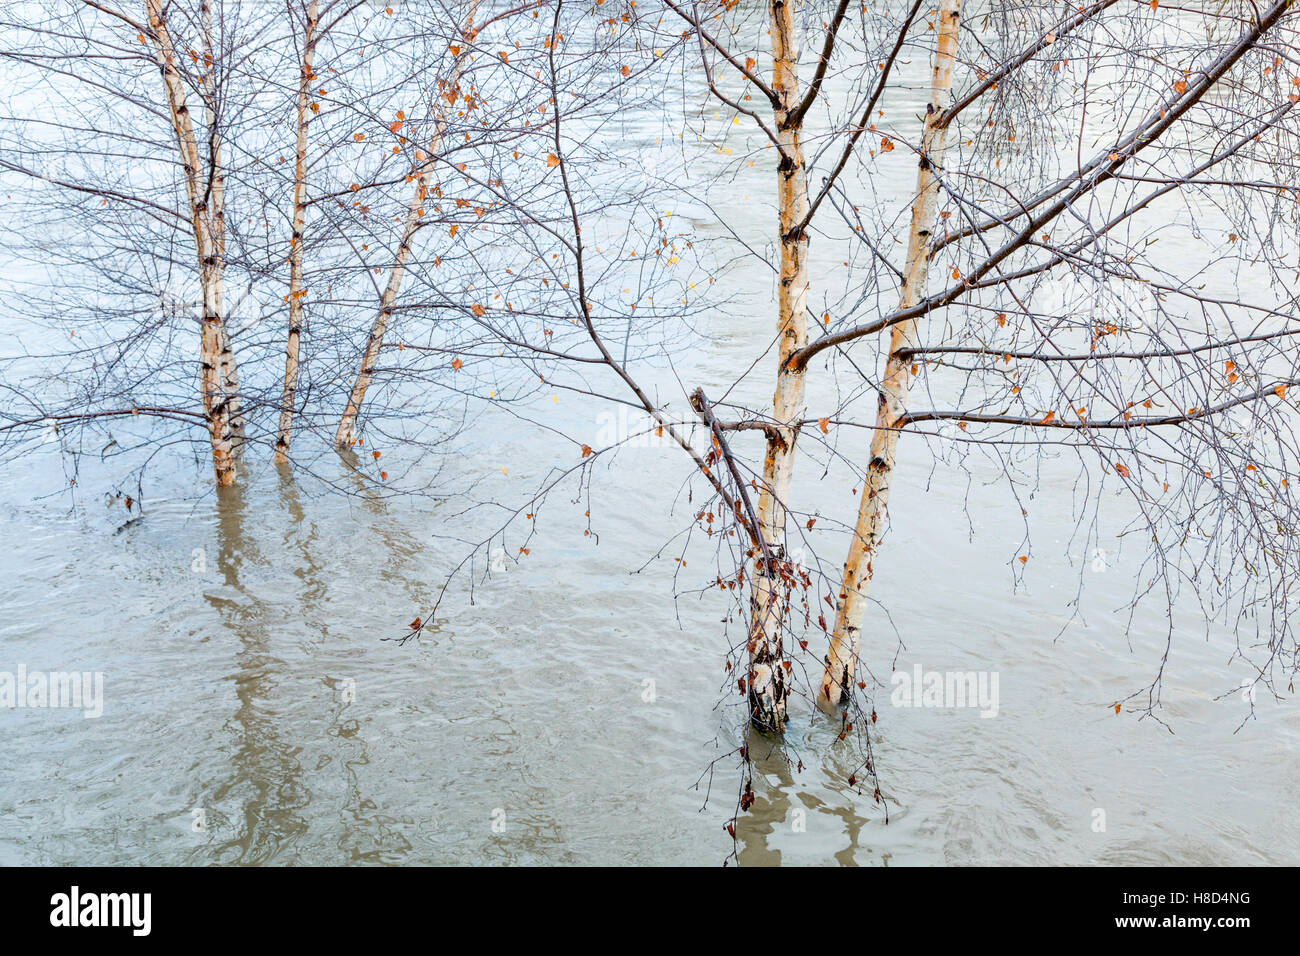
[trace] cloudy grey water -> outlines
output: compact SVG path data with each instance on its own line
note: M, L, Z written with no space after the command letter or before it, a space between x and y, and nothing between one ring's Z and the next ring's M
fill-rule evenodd
M638 570L661 544L681 472L680 452L642 447L597 475L596 542L582 534L581 505L552 506L523 560L480 581L471 606L465 580L456 581L430 635L421 643L382 642L429 606L460 549L439 540L450 506L308 494L270 468L253 469L244 488L205 497L146 500L145 518L126 527L120 502L30 498L49 462L32 461L6 483L1 669L103 671L103 716L54 709L0 709L6 757L0 783L0 861L7 863L471 863L719 863L731 847L722 825L732 812L738 773L734 756L716 765L706 802L709 763L741 741L725 673L719 603L686 595L674 603L671 556ZM741 863L1296 863L1299 831L1287 797L1300 782L1300 717L1292 705L1259 698L1256 719L1234 734L1245 705L1230 689L1245 674L1225 667L1231 645L1190 611L1178 613L1161 712L1175 733L1110 706L1151 679L1163 649L1165 621L1153 611L1140 614L1129 641L1122 626L1134 569L1120 550L1102 568L1071 548L1051 483L1041 497L1034 563L1013 593L1007 528L1019 529L994 494L970 488L975 536L968 535L965 480L941 473L931 478L905 453L887 552L878 563L876 590L890 616L872 609L869 664L885 682L901 635L897 668L997 672L998 713L891 706L888 686L877 695L876 754L890 819L845 779L855 764L832 724L797 705L788 736L803 772L759 754L758 799L741 828ZM476 457L485 481L526 481L545 451L525 432ZM818 483L821 504L852 514L852 490L831 479ZM1081 576L1088 577L1083 624L1067 608Z
M0 518L0 670L103 672L103 716L50 708L0 708L0 863L720 863L732 847L723 826L734 812L743 714L724 664L723 602L691 593L714 578L708 549L660 550L693 513L680 494L688 468L678 449L640 446L595 464L591 537L573 488L552 496L520 561L508 560L490 575L458 576L421 642L384 642L430 608L451 570L485 529L455 501L342 495L254 460L240 488L205 494L206 468L178 455L151 475L142 519L131 523L113 490L112 463L83 462L74 495L54 448L6 468ZM1159 723L1112 707L1154 678L1171 624L1161 607L1144 604L1129 627L1126 610L1141 560L1113 538L1126 514L1106 514L1103 555L1074 533L1074 474L1067 462L1049 462L1031 495L1033 557L1015 584L1022 516L990 465L933 466L920 439L904 438L891 506L893 525L876 572L864 654L881 687L872 739L888 814L848 778L857 762L835 725L796 701L786 744L801 770L755 748L757 801L739 826L741 864L1300 863L1300 826L1289 806L1300 780L1300 711L1259 695L1253 721L1236 687L1253 673L1229 661L1234 642L1185 603L1175 607ZM488 413L447 467L449 488L476 478L475 498L518 497L557 464L572 465L572 447L508 414ZM711 316L707 342L676 367L689 387L724 388L771 338L770 275L750 262L732 281L756 290L746 304ZM997 713L893 705L890 668L997 674ZM802 461L794 498L831 519L852 520L855 481L840 467L826 473ZM604 408L542 393L533 415L576 434L600 432ZM759 168L733 181L733 228L766 236L773 216L750 198L771 184ZM833 246L814 248L818 285L845 281ZM758 401L770 388L770 362L747 379L741 393ZM347 484L346 470L325 455L312 467ZM844 538L825 538L823 559L842 561ZM902 195L915 167L899 158L894 178ZM861 457L865 436L845 434L841 451ZM829 394L829 383L813 381L810 409ZM824 649L813 632L807 659L815 665Z

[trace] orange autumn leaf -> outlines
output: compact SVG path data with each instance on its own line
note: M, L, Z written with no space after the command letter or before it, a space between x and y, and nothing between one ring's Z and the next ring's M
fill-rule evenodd
M450 363L453 370L459 370L463 365L463 361L457 358Z
M590 446L583 444L581 448L581 457L584 458L589 457L593 452Z
M1275 394L1281 399L1285 399L1286 395L1287 387L1285 384L1280 384L1274 387Z
M825 435L829 430L829 423L830 421L828 417L821 417L818 421L818 426Z
M1018 559L1022 565L1027 564L1028 557L1024 555L1018 557Z
M553 153L549 153L547 159L547 166L552 168L560 164L560 159Z
M1051 423L1055 417L1055 411L1050 411L1040 420L1039 424L1043 424L1043 425Z
M1115 463L1115 471L1122 477L1129 477L1130 473L1129 469L1121 463Z
M414 630L419 630L421 626L422 622L421 618L417 617L411 622L409 626Z
M372 450L372 456L376 461L380 458L382 453L378 450Z
M471 311L476 317L480 317L484 315L486 310L483 305L476 303L471 306Z

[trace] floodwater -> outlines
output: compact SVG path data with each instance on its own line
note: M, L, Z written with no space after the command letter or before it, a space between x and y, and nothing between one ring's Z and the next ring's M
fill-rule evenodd
M350 484L346 467L325 452L293 478L254 451L240 488L206 491L207 470L180 451L152 471L141 519L130 523L120 501L107 502L113 463L83 462L74 495L54 449L7 466L0 495L0 670L102 672L103 715L67 709L0 708L0 864L721 864L733 847L724 827L735 811L743 713L725 664L724 604L704 587L716 574L709 548L674 540L694 512L685 497L686 459L675 448L640 446L597 460L590 497L570 485L547 500L528 545L511 531L509 560L458 575L421 641L388 641L431 608L452 569L494 524L458 501L339 493L318 478ZM1291 806L1300 783L1300 710L1260 693L1253 715L1237 688L1250 669L1228 663L1234 642L1187 605L1142 605L1129 624L1127 607L1141 558L1114 539L1123 508L1099 521L1103 553L1075 534L1075 465L1051 460L1022 498L1032 526L1033 559L1020 569L1022 515L992 464L935 465L919 438L903 438L888 541L877 563L864 655L880 686L872 735L884 806L846 778L858 768L852 741L837 742L838 725L796 701L786 743L792 765L754 741L756 803L741 817L736 848L740 864L1300 864L1300 824ZM486 413L445 462L447 486L521 502L555 464L572 465L572 446L510 414ZM752 302L710 317L706 340L676 367L686 386L722 390L771 338L770 275L751 264ZM896 706L890 695L890 668L997 675L997 710ZM850 521L856 503L850 474L803 461L794 494L803 509ZM605 411L569 393L539 395L534 417L573 433L598 432ZM1158 722L1115 704L1149 684L1173 632ZM759 169L733 182L737 226L766 236L768 211L743 211L768 177ZM745 381L744 396L770 395L770 361ZM817 545L828 566L843 559L844 537L829 535ZM817 281L844 281L836 262L817 260ZM862 458L866 437L844 435L840 451ZM815 668L825 648L814 628L805 661Z
M147 500L144 519L121 530L121 504L31 500L21 479L6 484L2 631L3 669L102 671L103 716L91 719L74 710L0 709L6 755L0 783L0 861L7 863L720 863L732 846L722 826L733 811L738 772L734 756L708 765L736 745L739 715L724 671L719 605L685 595L674 605L671 558L636 573L660 544L680 465L671 449L627 450L641 456L599 480L604 507L593 510L599 545L584 536L576 505L544 521L524 560L480 583L471 607L462 581L422 643L384 642L429 605L458 550L433 539L449 508L305 494L268 467L251 474L244 488L198 500ZM1164 644L1163 619L1140 614L1130 644L1124 636L1125 554L1101 572L1047 529L1025 585L1013 595L1005 536L973 490L974 539L961 509L965 485L940 473L924 491L925 473L904 463L888 552L878 563L876 590L889 614L874 608L872 670L885 677L902 634L897 668L997 672L998 712L892 706L888 687L878 693L873 741L890 820L845 778L856 767L834 724L798 705L787 738L805 767L798 773L755 744L757 800L740 829L739 862L886 864L1295 862L1300 828L1286 798L1300 782L1300 717L1291 704L1258 700L1256 719L1234 734L1245 708L1236 694L1214 701L1242 676L1222 666L1229 653L1193 614L1178 616L1161 712L1175 733L1110 706L1150 680ZM1067 623L1078 578L1089 577L1086 623Z

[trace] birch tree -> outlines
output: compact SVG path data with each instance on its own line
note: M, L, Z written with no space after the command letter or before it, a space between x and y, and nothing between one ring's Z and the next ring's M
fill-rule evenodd
M358 440L357 422L404 277L416 233L423 225L424 207L430 193L430 176L436 166L443 161L444 141L449 123L449 116L461 94L460 85L463 72L473 50L476 31L474 20L479 0L471 0L466 8L458 42L453 44L451 70L437 83L438 111L427 147L416 155L416 169L409 179L412 187L401 236L387 272L387 280L367 339L361 355L360 363L335 435L335 444L342 449L351 448Z
M841 726L871 725L870 674L859 674L871 579L886 533L900 437L917 433L941 463L958 467L977 449L989 449L1015 496L1023 469L1064 447L1121 484L1153 546L1134 604L1160 591L1172 605L1179 579L1201 580L1195 561L1212 563L1219 586L1201 595L1208 614L1230 614L1218 593L1249 607L1274 608L1267 663L1295 656L1285 617L1293 503L1283 478L1293 442L1288 393L1296 367L1285 348L1294 316L1295 190L1289 179L1297 133L1292 109L1299 91L1291 4L1194 11L1098 2L1060 12L1032 4L982 5L964 30L958 3L878 7L765 5L704 7L665 0L660 43L685 25L700 83L731 118L755 131L740 155L776 168L772 350L778 384L770 410L736 403L714 416L740 480L753 486L761 538L744 557L752 570L745 689L754 726L778 731L800 662L788 649L811 647L794 617L816 618L829 644L808 694L828 710L865 690ZM817 596L789 541L797 511L795 463L808 455L855 470L860 499L840 573L820 572L831 614L809 611ZM809 241L840 245L853 280L812 308ZM903 235L888 226L900 219L877 171L902 155L916 158ZM809 381L824 369L837 403L807 410ZM731 453L751 430L765 435L760 468ZM918 77L907 60L924 61L923 112L900 109ZM1256 276L1252 293L1239 295L1224 283L1231 269ZM1222 550L1227 540L1250 543L1244 572ZM812 546L818 512L803 511L798 544ZM1152 254L1160 241L1192 244L1173 259ZM857 428L869 435L859 456L847 448ZM1029 559L1027 538L1013 564L1024 575ZM1143 712L1158 708L1158 675Z
M301 31L301 52L294 124L296 132L294 178L292 206L292 231L289 255L290 277L287 297L289 312L283 388L275 449L276 463L287 463L297 398L303 309L302 300L306 293L303 272L304 245L305 241L308 131L311 113L311 83L318 77L313 68L320 30L320 6L318 0L310 0L303 15ZM291 4L290 17L295 16Z
M187 6L148 0L137 11L94 2L64 3L42 13L30 5L13 5L7 31L17 41L4 55L12 79L11 116L0 168L26 181L24 190L34 197L29 225L43 224L45 232L20 232L17 256L33 253L21 240L45 246L48 256L35 267L53 271L52 287L71 286L88 272L100 272L104 283L87 298L88 311L99 320L82 352L92 372L164 381L172 369L156 365L132 369L127 356L150 347L150 328L135 323L142 299L166 313L189 296L183 289L191 277L197 289L197 391L216 485L234 483L247 439L247 405L229 321L230 217L228 190L230 140L245 102L234 86L239 42L258 36L259 25L200 2ZM186 420L190 412L154 395L124 404L44 416L40 421L156 417ZM125 320L134 331L111 340L104 336L110 320ZM96 338L107 353L89 351ZM47 17L41 29L28 15ZM63 298L70 313L75 299ZM70 229L81 241L67 241Z
M356 368L355 333L374 318L369 288L384 269L374 260L393 246L385 224L405 215L406 234L448 223L436 200L411 204L435 161L450 170L449 148L432 157L409 138L427 139L439 104L451 111L444 80L427 65L459 58L446 49L468 30L463 7L405 17L352 0L267 4L225 0L143 3L138 10L83 0L61 0L52 7L12 4L6 32L15 42L2 54L9 88L0 162L23 210L15 219L29 225L4 240L29 277L44 273L65 308L29 311L35 339L69 342L63 354L14 357L22 372L9 386L20 399L3 432L16 441L81 423L103 429L122 419L202 425L218 486L233 483L246 447L263 442L278 463L312 454L293 437L323 431L331 444L344 402L334 403L337 382ZM191 321L195 324L194 367L173 328ZM439 415L435 396L403 413ZM398 276L410 264L409 243L397 242ZM309 317L315 333L303 343Z
M1293 26L1287 2L1254 11L1172 11L1105 0L1062 12L1033 4L987 5L963 12L957 4L806 7L802 16L781 4L703 8L666 0L659 17L638 10L639 49L693 77L682 98L687 118L703 115L696 92L719 105L726 128L751 126L747 138L712 141L737 145L737 165L764 163L773 174L771 354L777 385L771 407L747 405L734 396L760 355L717 400L685 380L681 390L713 441L691 464L712 489L695 518L714 540L746 543L717 587L748 590L738 683L754 728L776 732L793 692L828 709L845 735L873 724L872 675L861 668L870 582L885 538L900 438L912 432L942 466L962 469L973 453L988 452L1017 497L1026 472L1066 447L1087 475L1099 469L1128 496L1154 546L1136 604L1164 580L1170 603L1180 576L1196 577L1187 536L1215 542L1216 573L1243 607L1285 607L1288 575L1276 573L1257 591L1265 553L1277 571L1291 563L1289 486L1257 484L1265 465L1246 461L1237 436L1248 433L1257 457L1266 433L1274 475L1291 448L1288 261L1295 255L1295 192L1288 179L1295 143ZM540 343L488 312L473 318L486 336L532 366L608 367L614 386L584 380L585 394L632 403L689 455L680 421L613 349L560 348L549 327ZM572 214L557 284L576 325L606 342L608 320L583 234L589 193L573 149L557 141L552 152ZM817 554L836 518L800 502L795 464L809 459L856 474L857 514L843 524L848 552L831 571ZM1207 292L1202 272L1228 265L1274 286L1271 297ZM839 287L815 287L809 257L818 245L851 269ZM1225 540L1251 541L1253 570L1231 573ZM690 194L685 178L658 184L661 208ZM1238 462L1231 494L1220 471L1192 465L1207 457ZM524 202L520 219L553 232L564 224ZM1150 250L1175 237L1194 246L1175 258L1157 258ZM891 188L883 170L907 170L903 196ZM1029 565L1028 529L1013 569L1022 576ZM746 455L749 435L764 438L757 464ZM1243 366L1252 367L1253 389L1219 394L1244 381ZM1205 357L1222 349L1236 355L1212 367ZM587 459L603 451L574 436ZM863 740L863 778L875 775ZM1166 480L1176 466L1185 484Z
M871 571L870 560L884 532L890 480L896 455L899 433L895 424L904 413L911 376L908 350L917 346L918 318L901 321L891 329L889 352L880 389L880 399L857 520L844 568L819 700L824 704L837 705L844 689L851 686L865 608L865 600ZM943 167L948 124L940 121L950 105L956 49L960 25L961 0L943 0L937 11L937 39L930 93L919 150L916 197L913 202L899 308L904 312L916 306L924 294L929 272L929 244L937 214L939 186L933 170Z

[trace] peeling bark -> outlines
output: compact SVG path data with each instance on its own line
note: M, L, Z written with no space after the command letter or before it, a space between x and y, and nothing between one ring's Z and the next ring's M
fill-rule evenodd
M854 536L847 556L838 597L836 617L818 700L826 708L836 706L851 684L859 652L860 636L873 569L872 562L883 537L901 422L905 414L911 374L911 358L903 351L918 346L916 318L896 324L891 331L890 352L880 390L876 423L870 450L870 461L863 485ZM951 102L952 75L960 22L960 0L945 0L940 4L936 55L932 78L932 90L923 133L916 196L914 200L900 309L912 308L924 298L929 269L928 246L935 217L939 188L932 169L942 166L948 125L936 123Z
M202 301L200 353L200 384L205 420L209 430L216 481L219 486L232 485L236 476L236 466L245 437L236 363L224 318L225 230L224 181L219 139L214 128L215 119L210 112L206 162L199 146L181 78L176 67L176 49L167 25L164 0L146 0L146 10L154 41L153 52L161 73L184 175L192 229L196 246ZM207 72L201 80L209 99L213 98L215 61L211 40L211 15L206 3L201 6Z
M778 288L778 362L777 385L773 401L773 423L767 434L762 483L757 510L761 533L768 546L768 556L756 558L752 598L752 626L749 643L749 700L753 725L769 732L779 732L786 722L786 701L789 691L782 636L790 589L780 571L785 559L786 502L793 473L798 421L805 416L805 369L788 366L787 359L807 344L808 240L802 225L808 213L808 194L802 142L802 119L797 110L800 100L797 29L793 5L787 0L773 0L771 7L771 38L774 67L772 88L779 101L775 114L779 147L778 186L780 265Z

